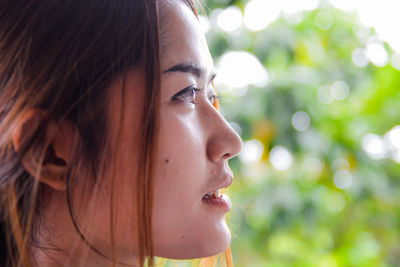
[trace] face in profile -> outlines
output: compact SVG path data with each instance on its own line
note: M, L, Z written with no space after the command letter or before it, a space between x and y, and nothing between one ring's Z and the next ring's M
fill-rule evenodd
M227 161L240 152L241 140L215 107L216 96L212 85L215 75L213 63L206 41L199 22L193 12L183 1L171 0L162 3L161 65L160 125L157 150L154 165L154 195L152 219L154 251L155 256L180 259L198 258L214 255L224 251L229 245L231 236L224 217L231 208L231 203L229 197L221 193L221 189L228 187L232 182L233 176ZM141 111L144 104L144 82L142 72L133 70L125 78L125 89L121 98L120 89L123 81L117 80L111 87L110 116L111 142L119 145L124 153L118 156L119 167L114 176L116 203L114 216L107 212L110 203L107 197L96 199L96 208L82 212L87 220L87 225L91 225L90 233L84 233L92 236L93 245L103 251L108 251L109 231L109 217L115 217L116 239L118 257L124 262L132 262L131 253L137 249L135 232L137 228L136 197L131 188L135 188L135 169L141 166L133 165L137 160L136 152L140 149L138 138L140 129ZM123 107L124 119L122 123L123 138L118 141L119 115L122 98L124 103ZM107 183L103 188L110 188Z
M218 254L228 247L231 237L224 217L231 207L229 197L220 194L220 189L230 186L233 177L228 165L228 159L236 155L241 149L241 140L224 119L213 104L215 100L215 93L212 83L215 76L213 62L203 32L197 19L190 8L180 1L171 1L171 5L166 4L166 24L162 26L166 36L161 40L163 49L161 57L162 78L161 83L161 123L159 145L155 174L154 217L153 219L155 255L173 258L196 258Z

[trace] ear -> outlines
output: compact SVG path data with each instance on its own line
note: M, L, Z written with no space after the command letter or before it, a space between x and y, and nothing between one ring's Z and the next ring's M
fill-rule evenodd
M45 120L47 120L44 126L44 135L45 153L43 154L43 148L37 148L37 146L32 145L26 149L26 153L22 157L21 161L26 171L30 173L35 178L56 190L66 190L66 176L69 158L74 135L74 129L70 123L66 121L57 123L53 120L49 120L46 112L39 109L35 109L29 111L17 119L16 127L12 134L12 140L15 151L19 154L23 147Z

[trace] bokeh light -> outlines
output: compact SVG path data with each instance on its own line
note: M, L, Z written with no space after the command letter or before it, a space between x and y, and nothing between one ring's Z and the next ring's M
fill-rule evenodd
M331 93L333 97L337 100L342 100L346 99L349 95L350 91L350 89L347 83L343 81L335 81L332 86L331 89Z
M291 119L292 124L293 128L294 128L299 131L303 131L309 128L311 120L309 115L306 112L302 111L296 111L298 112L294 113Z
M264 66L262 66L258 59L257 59L253 54L243 51L229 51L224 54L220 58L217 63L217 70L218 74L215 80L216 86L222 86L223 91L225 87L229 90L241 89L249 85L261 86L265 86L268 81L268 73Z
M218 27L227 32L233 32L237 30L241 27L242 23L242 13L240 9L235 6L231 6L220 12L217 18L217 23Z
M365 49L361 48L357 48L353 50L352 55L352 60L355 65L361 68L365 67L369 64L369 60L366 53Z
M350 187L352 183L352 177L351 173L347 170L345 170L341 169L343 170L338 170L334 175L334 182L335 186L341 189L346 189Z
M281 7L275 3L271 1L261 0L250 0L246 5L244 11L244 23L247 28L252 31L259 31L264 29L272 22L276 20L279 16L281 11Z
M385 66L388 62L388 55L385 49L382 44L376 43L372 43L367 45L366 52L367 57L370 61L370 62L379 67L381 67Z
M291 152L286 148L282 146L275 146L270 152L270 161L273 167L277 170L281 171L286 170L291 167L291 166L293 162L293 156Z
M391 58L391 64L395 69L400 70L400 55L396 53L394 53Z
M378 135L370 133L366 135L365 135L362 140L362 147L364 150L371 158L376 159L382 159L385 157L386 153L385 145L382 138Z
M395 149L400 150L400 125L397 125L395 126L385 134L384 139L386 140L386 144L391 147Z
M259 162L263 153L264 149L262 142L256 139L252 139L254 140L250 140L243 143L243 147L241 152L239 155L240 160L244 163L247 164L251 164Z

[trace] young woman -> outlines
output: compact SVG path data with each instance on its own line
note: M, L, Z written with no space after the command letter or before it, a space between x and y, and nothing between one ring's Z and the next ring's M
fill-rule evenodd
M205 257L220 253L229 246L230 234L224 218L231 207L229 198L218 191L230 185L233 177L226 162L240 151L241 140L218 112L216 98L212 83L214 77L213 64L192 3L187 0L7 0L0 3L0 232L0 266L141 266L146 258L153 265L152 256L182 259Z
M187 0L3 0L0 6L0 266L142 266L147 258L151 266L153 256L181 259L207 257L224 251L230 244L230 233L224 218L231 207L230 199L219 191L231 184L233 176L226 162L240 151L241 140L217 111L217 101L212 84L215 76L212 60L192 2Z

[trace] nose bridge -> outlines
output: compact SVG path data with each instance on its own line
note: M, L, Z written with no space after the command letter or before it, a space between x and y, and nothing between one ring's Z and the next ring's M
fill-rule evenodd
M208 133L207 150L208 157L213 161L216 161L220 159L228 159L233 157L237 155L240 151L242 146L242 142L240 137L233 129L225 119L219 111L209 104L204 112L204 124L207 128Z

